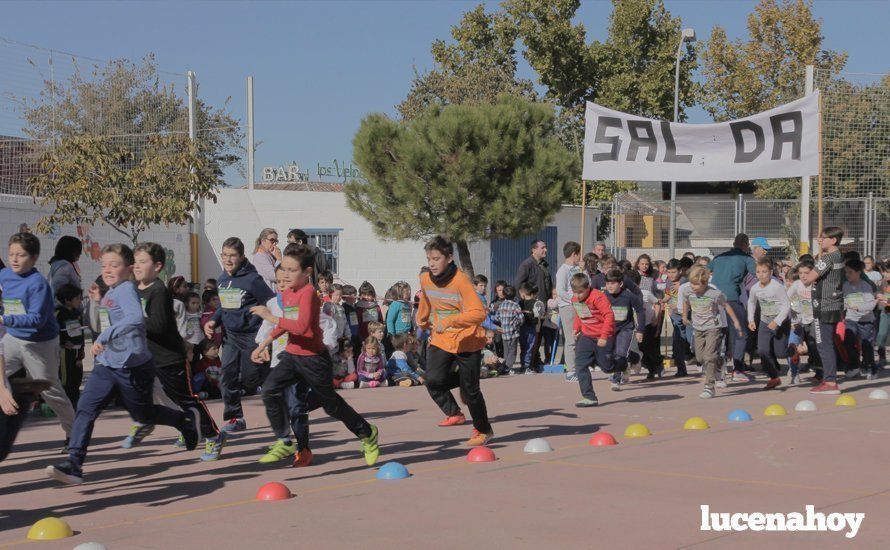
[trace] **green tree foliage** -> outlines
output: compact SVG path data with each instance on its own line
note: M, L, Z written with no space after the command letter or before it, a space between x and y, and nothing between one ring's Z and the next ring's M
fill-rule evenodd
M571 193L573 182L579 170L577 157L565 148L557 137L553 106L504 95L495 104L432 106L422 115L400 123L378 113L364 118L354 140L354 158L368 182L351 181L346 188L347 205L370 222L376 234L385 239L424 239L436 234L447 235L456 243L462 268L473 274L468 242L500 237L518 237L535 231L556 213Z
M452 27L453 45L437 39L430 48L436 68L424 74L415 74L408 97L396 107L404 120L423 115L430 106L442 106L456 104L494 104L499 95L504 93L529 98L535 98L531 81L517 78L516 73L517 64L515 46L517 31L511 20L503 13L487 13L481 4L473 10L465 13L459 25Z
M53 214L40 219L38 231L49 232L54 225L69 223L93 223L99 218L135 244L141 232L156 224L184 224L191 220L191 213L198 205L200 199L215 200L215 189L220 183L218 165L184 135L150 136L137 159L131 150L116 144L108 138L88 136L64 138L58 146L45 149L39 160L41 171L31 180L31 191L39 205L55 204Z

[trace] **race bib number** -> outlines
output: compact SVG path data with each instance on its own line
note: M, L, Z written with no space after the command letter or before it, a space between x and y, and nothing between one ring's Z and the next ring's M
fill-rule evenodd
M358 317L356 313L352 311L349 315L349 324L353 326L358 325Z
M283 309L284 318L292 320L297 320L299 316L299 306L288 306Z
M200 317L193 317L186 320L186 331L188 335L194 335L200 333Z
M853 293L845 295L845 301L846 305L850 308L856 308L858 309L864 306L864 301L862 293Z
M273 354L277 350L284 349L287 345L288 339L287 332L273 341Z
M627 307L623 306L613 306L612 309L616 322L622 322L627 320L629 311Z
M364 309L362 315L363 322L367 323L370 322L378 322L378 313L376 309Z
M140 298L141 307L143 312L143 316L147 318L148 317L147 312L147 300L144 298Z
M800 305L801 303L801 309L802 315L808 318L812 318L814 314L813 305L811 300L801 300Z
M99 318L100 332L106 330L111 327L110 317L108 308L104 307L100 307L98 312L99 314Z
M221 307L225 309L241 309L242 291L236 288L229 288L227 289L218 289Z
M405 324L410 325L412 321L411 320L411 312L408 308L403 308L400 313L400 318L402 323Z
M4 299L2 300L5 315L22 315L26 314L26 310L24 305L20 299Z
M691 308L694 313L707 313L712 311L713 305L713 301L710 297L704 296L701 297L692 295L688 299Z
M593 315L586 303L578 302L573 302L573 306L577 314L580 319L588 319L594 316Z
M66 321L65 325L65 329L67 333L69 338L73 338L81 336L82 332L82 328L79 322L75 321Z
M776 317L779 312L779 302L772 300L764 300L766 299L760 301L761 315L765 317Z

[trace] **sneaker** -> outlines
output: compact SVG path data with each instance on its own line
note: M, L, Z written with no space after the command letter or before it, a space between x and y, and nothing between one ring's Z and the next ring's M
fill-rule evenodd
M610 389L613 391L620 391L621 389L621 384L620 379L616 380L612 380L611 383Z
M869 381L877 380L877 378L878 378L876 373L869 373L866 378Z
M373 466L377 461L379 456L378 433L378 428L371 424L371 434L367 437L362 439L362 450L367 466Z
M825 395L837 395L841 393L837 383L835 382L822 381L818 386L810 390L810 393L814 394Z
M751 382L755 381L755 376L749 372L740 370L735 370L732 374L732 382Z
M790 380L790 384L793 385L799 384L801 380L799 374L795 374L791 376Z
M723 379L721 379L716 381L716 387L722 389L728 388L727 387L727 382Z
M781 379L777 377L773 378L771 378L764 387L763 390L770 390L775 388L781 385Z
M196 408L189 408L184 411L185 417L185 422L181 431L181 434L185 442L185 448L190 451L195 449L199 441L199 414Z
M70 438L66 437L62 449L61 454L67 455L69 451L69 446Z
M411 380L409 379L405 379L401 381L397 384L401 387L410 387L413 385Z
M463 413L459 413L458 415L450 416L438 424L439 427L448 427L453 426L462 425L466 422L466 418Z
M523 374L529 375L533 374L537 374L537 371L534 369L530 367L525 369L524 368Z
M482 446L490 442L494 434L492 430L490 430L486 433L483 433L475 429L474 429L470 438L466 442L466 446L475 447Z
M628 373L624 372L622 372L620 376L620 383L623 384L627 384L631 381L630 380Z
M227 437L227 432L223 431L220 431L216 438L206 440L205 445L205 452L200 457L200 461L214 461L218 460L221 454L222 450L226 443Z
M586 398L584 398L579 401L575 403L575 406L579 408L593 407L598 406L598 400L593 400Z
M48 477L65 484L72 485L79 485L83 483L83 475L81 469L75 465L69 460L67 460L56 466L51 465L46 467L45 471Z
M635 375L640 374L642 368L641 363L637 362L630 365L629 369L631 373Z
M689 376L689 375L686 369L681 369L683 370L679 370L674 374L674 378L684 377Z
M175 440L174 447L177 448L184 448L186 445L185 439L183 435L180 435L176 441Z
M231 418L220 430L231 433L243 431L247 429L246 421L242 418Z
M700 399L709 399L714 397L715 395L715 388L706 387L705 388L700 395L699 394Z
M280 461L296 454L296 444L290 441L286 441L279 439L271 446L266 454L258 460L259 463L264 464L268 464Z
M517 368L511 368L509 373L511 377L512 376L516 376L522 374L522 370Z
M311 465L313 456L311 451L308 449L304 449L304 450L296 453L292 466L296 468L297 467L305 467Z
M846 372L845 377L845 379L853 379L857 378L861 376L861 369L857 368L856 369L852 369Z
M578 380L577 374L574 371L566 373L565 377L565 381L568 382L577 382Z
M141 425L143 424L134 424L131 428L130 433L124 440L122 444L122 448L129 449L136 446L141 443L142 440L153 432L155 425L151 424Z

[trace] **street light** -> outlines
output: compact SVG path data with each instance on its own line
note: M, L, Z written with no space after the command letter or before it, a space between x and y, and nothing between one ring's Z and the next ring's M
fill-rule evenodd
M679 86L680 64L683 51L683 47L686 42L695 42L696 36L694 29L690 28L683 28L681 34L681 40L678 46L676 58L674 96L674 114L673 121L678 123L679 107ZM676 181L671 181L670 201L669 236L669 255L671 259L675 257L676 240L675 238L676 230Z

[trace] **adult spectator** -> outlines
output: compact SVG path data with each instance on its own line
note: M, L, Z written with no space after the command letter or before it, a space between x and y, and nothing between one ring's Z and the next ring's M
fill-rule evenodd
M276 286L275 266L281 261L281 251L278 247L278 234L276 230L272 228L264 228L256 239L254 253L251 262L255 267L257 272L270 288L274 290Z
M302 229L293 229L288 233L287 238L289 243L303 244L313 250L314 260L314 267L312 275L312 283L317 286L317 277L322 273L329 270L325 254L318 247L311 243L308 235Z
M553 281L546 258L548 250L546 244L543 240L536 240L532 242L531 254L530 257L523 261L518 268L515 280L515 287L518 288L524 283L528 282L534 285L537 289L537 299L545 303L552 297Z
M768 251L772 248L768 243L767 239L763 237L756 237L750 242L751 251L751 255L755 261L767 256Z
M750 245L748 235L741 233L735 237L732 249L715 257L708 265L712 273L711 282L726 296L727 304L733 311L739 319L747 319L742 300L742 294L746 277L755 276L756 266L755 260L749 254ZM734 370L744 374L747 370L744 360L748 335L748 328L745 323L741 323L742 335L733 330L727 330L729 346L732 354Z
M53 256L50 260L49 281L54 294L57 290L68 283L79 288L83 288L80 272L77 263L82 254L82 244L81 240L75 237L66 235L60 238L55 247L55 251Z
M602 258L606 251L606 247L605 243L601 241L597 241L594 245L593 249L593 253L597 255L598 258Z

